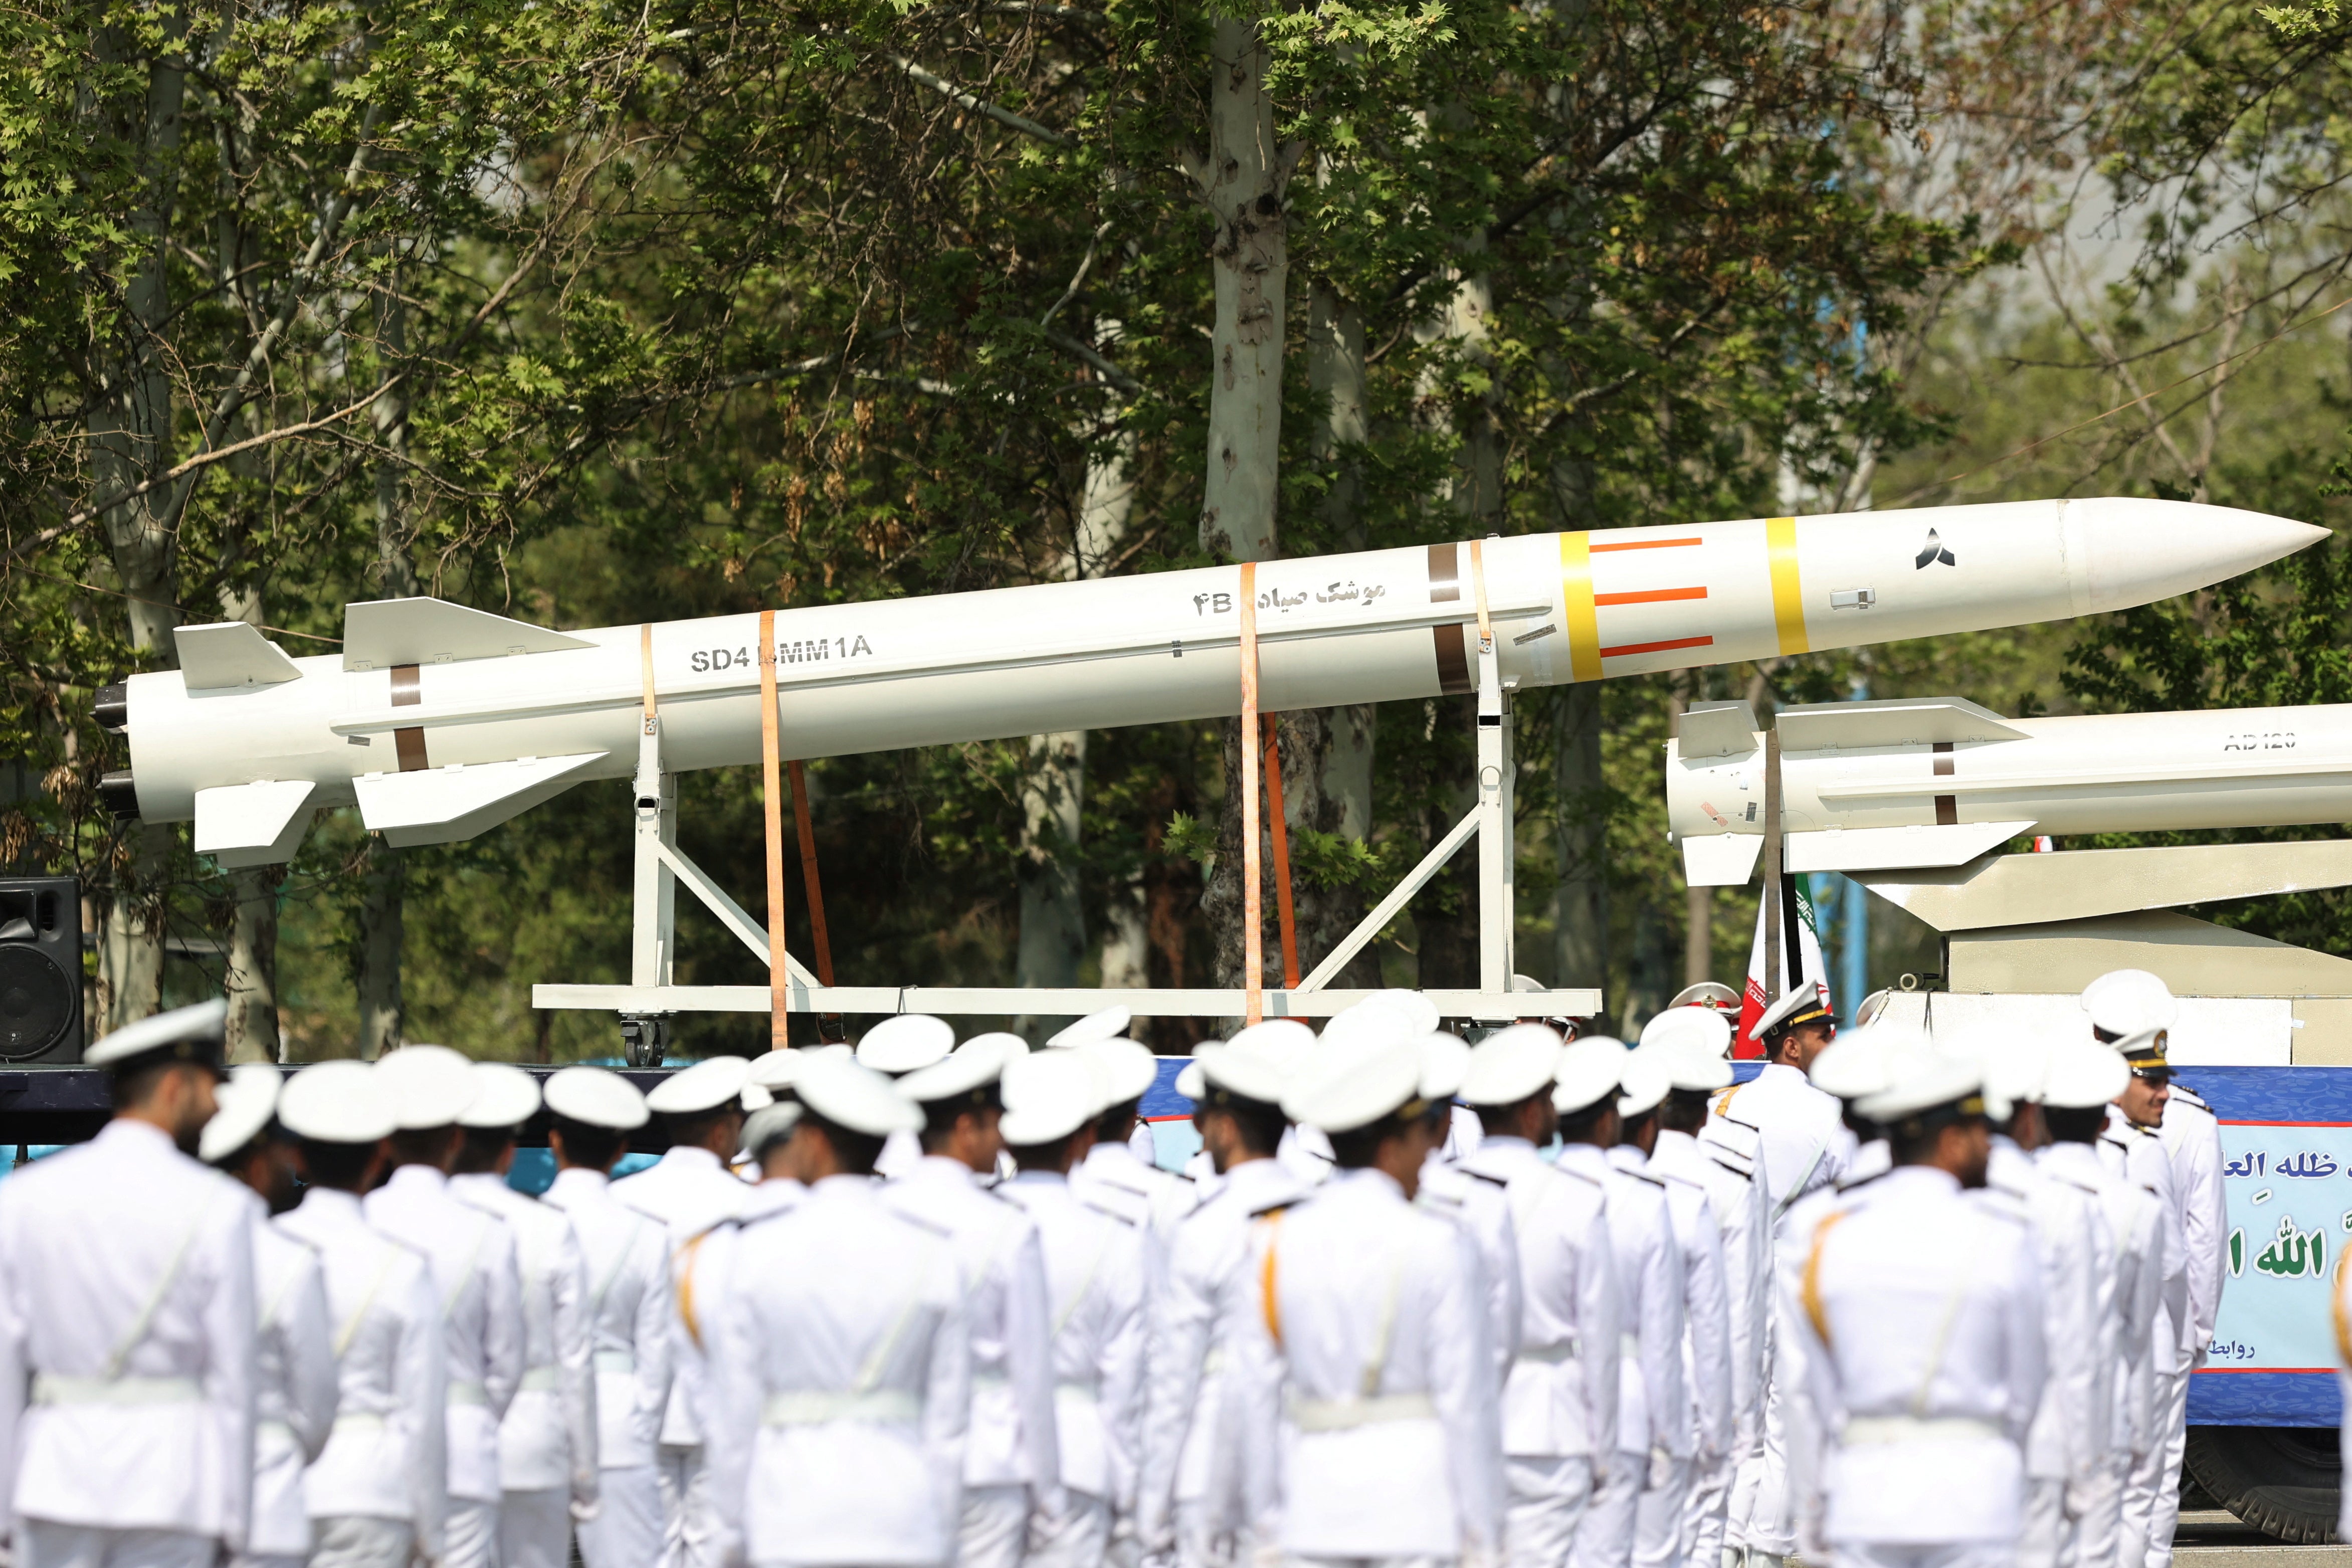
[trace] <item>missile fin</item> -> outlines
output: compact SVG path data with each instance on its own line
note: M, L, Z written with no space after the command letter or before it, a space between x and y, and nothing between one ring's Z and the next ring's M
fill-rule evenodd
M1785 751L1801 752L2019 740L2028 736L2001 716L1960 698L1936 698L1859 701L1797 706L1781 710L1776 720Z
M1696 887L1745 885L1753 875L1764 844L1760 833L1685 837L1681 843L1687 885Z
M1757 722L1753 710L1746 700L1695 703L1681 717L1677 731L1680 755L1684 760L1743 755L1758 749Z
M550 799L571 786L580 771L607 755L598 752L363 775L353 782L364 825L398 848L469 838Z
M311 824L308 804L315 787L311 781L266 781L197 790L194 796L194 847L197 853L213 857L223 868L231 869L285 863L291 859Z
M1786 863L1790 871L1869 871L1904 868L1941 868L1961 865L2032 829L2034 823L2029 820L1974 824L1898 826L1790 833L1786 839Z
M192 691L274 685L299 679L301 671L292 659L252 626L244 621L174 627L173 637L184 686Z
M428 596L354 603L346 605L343 668L348 671L593 647L597 645L568 635Z

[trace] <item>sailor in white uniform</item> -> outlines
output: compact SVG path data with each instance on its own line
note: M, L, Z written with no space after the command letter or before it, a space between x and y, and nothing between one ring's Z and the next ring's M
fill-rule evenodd
M221 1552L247 1549L254 1463L256 1205L249 1191L192 1158L215 1102L226 1006L216 1002L142 1019L90 1046L84 1059L108 1070L115 1115L93 1141L27 1165L0 1183L0 1473L13 1517L13 1561L22 1568L209 1568Z
M441 1304L426 1258L367 1224L360 1195L380 1178L391 1154L386 1142L394 1129L391 1097L377 1084L374 1066L340 1059L305 1068L288 1080L278 1103L278 1120L295 1137L306 1188L300 1205L274 1222L278 1230L316 1252L322 1277L339 1390L331 1436L302 1479L311 1533L310 1568L407 1568L414 1558L431 1563L443 1560L447 1504L446 1383Z
M1857 1110L1888 1130L1896 1164L1867 1205L1832 1214L1815 1226L1783 1319L1804 1342L1805 1384L1788 1392L1809 1414L1791 1431L1822 1433L1826 1451L1791 1450L1799 1478L1818 1463L1825 1507L1799 1521L1805 1556L1841 1568L1990 1568L2010 1563L2024 1506L2022 1447L2046 1371L2038 1274L2031 1235L2021 1222L1967 1194L1984 1182L1990 1142L1977 1064L1922 1048L1908 1055L1891 1089L1861 1100Z
M1474 1247L1459 1227L1412 1204L1424 1164L1445 1135L1446 1105L1424 1094L1425 1052L1410 1042L1322 1046L1285 1088L1285 1113L1328 1135L1339 1170L1307 1202L1256 1221L1226 1336L1237 1368L1228 1385L1240 1402L1235 1473L1251 1547L1297 1559L1397 1563L1496 1561L1501 1548L1505 1495L1496 1377Z
M955 1561L971 1371L960 1279L950 1238L890 1206L871 1172L887 1136L919 1126L922 1113L883 1076L847 1059L805 1063L793 1085L803 1110L786 1151L804 1196L744 1221L730 1243L730 1283L712 1306L709 1450L721 1561L833 1567L888 1564L943 1568Z
M1312 1189L1276 1157L1288 1123L1278 1103L1288 1078L1313 1047L1313 1035L1294 1021L1276 1020L1245 1028L1227 1042L1203 1044L1177 1082L1177 1090L1194 1101L1194 1122L1214 1177L1208 1197L1178 1228L1164 1290L1150 1306L1154 1347L1147 1401L1138 1534L1148 1559L1173 1558L1181 1568L1220 1568L1231 1560L1234 1519L1211 1515L1211 1499L1232 1494L1218 1473L1232 1464L1233 1412L1224 1329L1244 1279L1251 1226L1260 1217L1301 1202Z
M1700 1469L1713 1470L1732 1447L1730 1305L1720 1230L1706 1185L1654 1164L1650 1156L1659 1139L1660 1111L1675 1080L1674 1047L1635 1049L1626 1060L1618 1108L1623 1127L1609 1158L1621 1171L1663 1182L1683 1273L1685 1312L1681 1354L1686 1403L1664 1417L1668 1458L1666 1482L1644 1491L1638 1501L1634 1561L1639 1568L1675 1568L1683 1560L1684 1521L1693 1476Z
M664 1538L656 1449L670 1386L671 1300L668 1288L667 1232L661 1225L615 1200L608 1175L635 1131L650 1120L644 1096L624 1078L604 1069L583 1066L564 1068L547 1079L543 1095L550 1120L548 1139L559 1170L543 1201L570 1219L589 1283L585 1307L595 1380L596 1455L599 1470L596 1508L577 1522L578 1545L585 1568L645 1568L659 1560Z
M2168 1028L2150 1026L2109 1042L2131 1072L2124 1091L2109 1109L2098 1148L2109 1168L2158 1198L2164 1237L2164 1270L2150 1355L2150 1429L2146 1451L2137 1455L2125 1480L2120 1561L2125 1568L2145 1568L2168 1562L2178 1508L2179 1466L2173 1456L2171 1427L2185 1420L2186 1388L2194 1355L2189 1277L2193 1271L2179 1185L2159 1130L2168 1094Z
M982 1037L961 1047L946 1058L898 1079L898 1089L923 1111L920 1157L884 1190L891 1208L950 1237L959 1263L973 1390L965 1455L957 1560L961 1568L1017 1568L1025 1552L1027 1522L1033 1511L1053 1516L1063 1512L1050 1312L1043 1251L1036 1226L1019 1207L979 1184L994 1174L1002 1144L1000 1081L1010 1054L1001 1037Z
M740 1100L750 1067L741 1058L718 1056L671 1074L646 1097L649 1110L663 1118L671 1143L656 1164L612 1184L614 1199L665 1226L668 1237L672 1296L693 1270L696 1254L713 1229L740 1216L751 1188L729 1172L727 1163L739 1149L744 1114ZM704 1401L705 1348L681 1311L669 1319L677 1331L671 1344L672 1387L661 1432L657 1465L665 1519L664 1568L720 1568L713 1550L707 1458L696 1413Z
M1139 1205L1147 1219L1155 1268L1162 1264L1178 1225L1198 1204L1192 1183L1139 1158L1129 1138L1139 1123L1140 1100L1157 1079L1157 1060L1147 1047L1124 1037L1084 1041L1072 1046L1101 1072L1108 1103L1098 1119L1093 1145L1069 1178L1073 1188L1082 1193L1102 1191L1108 1201Z
M269 1224L259 1224L253 1230L257 1313L252 1522L239 1564L256 1568L299 1568L312 1545L303 1492L303 1470L322 1453L333 1426L337 1402L337 1374L318 1255ZM204 1162L251 1188L264 1215L289 1210L297 1200L297 1156L273 1122L282 1076L275 1065L249 1064L237 1068L218 1092L219 1110L204 1129L198 1153Z
M566 1214L508 1185L519 1131L541 1109L541 1092L530 1075L506 1063L477 1063L478 1099L460 1119L466 1131L449 1191L462 1202L501 1218L510 1226L517 1247L524 1339L524 1367L517 1393L500 1425L501 1568L565 1568L573 1518L593 1516L598 1499L597 1411L588 1305L590 1290L583 1250Z
M1446 1131L1421 1176L1414 1202L1457 1223L1473 1240L1479 1265L1479 1289L1489 1317L1488 1347L1495 1359L1495 1378L1498 1390L1507 1383L1518 1354L1522 1320L1523 1275L1510 1206L1501 1186L1468 1173L1446 1150L1475 1150L1477 1141L1453 1136L1454 1112L1476 1113L1454 1101L1470 1069L1471 1049L1459 1037L1434 1030L1415 1037L1424 1056L1423 1086L1428 1098L1446 1105ZM1393 1015L1393 1005L1377 998L1355 1011ZM1358 1039L1357 1048L1372 1042Z
M928 1015L902 1014L882 1019L860 1037L854 1057L862 1065L896 1079L944 1060L955 1046L953 1027L942 1019ZM894 1180L916 1165L923 1157L919 1136L911 1131L892 1136L877 1164L876 1174L885 1180Z
M448 1176L464 1136L458 1121L480 1091L471 1061L447 1047L413 1044L387 1054L376 1066L376 1083L390 1100L395 1122L390 1177L362 1201L368 1223L427 1256L441 1302L447 1371L448 1512L444 1568L484 1568L499 1561L499 1426L520 1384L525 1352L519 1268L514 1233L503 1220L460 1201L450 1190Z
M1616 1453L1577 1532L1572 1561L1578 1568L1625 1568L1634 1552L1640 1499L1647 1491L1672 1488L1678 1468L1686 1476L1690 1440L1683 1366L1685 1308L1685 1268L1663 1179L1621 1168L1608 1158L1623 1124L1614 1089L1585 1103L1572 1103L1603 1078L1621 1087L1629 1052L1613 1037L1594 1036L1574 1041L1563 1053L1555 1105L1560 1114L1560 1169L1599 1181L1605 1192L1622 1323Z
M1507 1568L1557 1568L1567 1562L1598 1474L1614 1461L1620 1387L1620 1297L1602 1183L1587 1171L1555 1165L1542 1156L1559 1123L1553 1098L1563 1048L1548 1026L1526 1022L1499 1031L1475 1047L1460 1096L1479 1116L1482 1136L1458 1166L1465 1179L1486 1184L1503 1197L1514 1226L1521 1310L1517 1345L1500 1393L1501 1439L1507 1495L1503 1546ZM1597 1103L1616 1089L1614 1061L1589 1054L1580 1060L1588 1078L1568 1093L1571 1100Z
M1017 1173L995 1191L1034 1222L1041 1242L1050 1318L1063 1511L1032 1513L1027 1560L1058 1568L1100 1563L1117 1517L1131 1517L1139 1479L1147 1320L1144 1312L1148 1219L1125 1194L1082 1196L1066 1177L1089 1146L1108 1091L1082 1050L1052 1049L1009 1063L1003 1077L1001 1135L1015 1160Z
M2105 1126L2105 1108L2126 1086L2129 1071L2117 1053L2101 1045L2072 1040L2052 1044L2044 1065L2042 1116L2050 1142L2033 1156L2043 1173L2090 1196L2097 1205L2112 1274L2101 1289L2102 1314L2086 1346L2095 1364L2102 1419L2090 1475L2070 1486L2065 1501L2066 1537L2060 1558L2072 1568L2116 1568L2121 1543L2123 1482L2135 1457L2146 1452L2153 1436L2151 1336L2161 1286L2163 1232L2157 1197L2103 1165L2094 1147Z
M1769 1250L1760 1188L1753 1173L1753 1162L1698 1135L1706 1128L1709 1100L1731 1083L1731 1024L1714 1007L1685 1005L1662 1013L1644 1026L1640 1052L1656 1053L1669 1070L1669 1091L1658 1110L1658 1130L1648 1158L1651 1173L1704 1191L1717 1228L1723 1271L1728 1346L1727 1384L1731 1426L1727 1447L1712 1462L1696 1465L1681 1531L1681 1557L1689 1563L1714 1568L1722 1556L1732 1482L1738 1467L1759 1442L1761 1350L1770 1300Z

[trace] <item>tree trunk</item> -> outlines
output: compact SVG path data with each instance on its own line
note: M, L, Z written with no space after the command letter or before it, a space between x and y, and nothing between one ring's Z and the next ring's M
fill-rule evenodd
M243 869L231 873L236 899L235 925L224 979L229 1005L226 1027L227 1059L233 1063L276 1063L282 1054L276 991L278 922L278 896L285 868L273 866Z
M364 890L358 915L356 974L360 1021L359 1055L371 1061L403 1042L404 874L399 851L373 834L367 843ZM388 454L375 473L377 558L386 597L415 596L421 589L411 558L402 489L407 405L404 383L380 397L373 409L377 438ZM405 315L396 277L383 295L380 353L383 374L388 378L399 371L405 351Z
M1599 683L1586 682L1559 687L1553 764L1558 804L1554 832L1558 878L1556 897L1552 986L1605 986L1609 962L1606 834L1607 803L1601 758L1601 692Z
M358 1053L362 1059L373 1060L402 1043L404 1017L401 963L404 912L403 871L398 852L376 836L369 837L355 964L359 1010Z
M1714 979L1714 960L1712 942L1712 889L1706 887L1686 888L1686 927L1685 976L1685 986Z
M1287 258L1284 197L1289 163L1276 145L1274 104L1264 79L1269 55L1254 22L1221 16L1213 26L1209 162L1199 177L1204 198L1218 218L1212 250L1215 305L1207 467L1199 542L1203 552L1229 561L1267 561L1277 554L1276 518Z

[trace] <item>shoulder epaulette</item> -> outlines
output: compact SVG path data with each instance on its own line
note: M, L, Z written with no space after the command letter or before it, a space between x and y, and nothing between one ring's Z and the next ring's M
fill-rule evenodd
M898 1217L940 1238L951 1238L954 1233L952 1226L941 1223L929 1216L894 1206L891 1212ZM763 1219L792 1212L793 1205L775 1209L756 1217Z
M2191 1089L2176 1080L2170 1087L2170 1100L2184 1102L2196 1109L2211 1113L2211 1107Z
M1877 1171L1863 1176L1840 1179L1835 1185L1835 1191L1840 1194L1857 1190L1879 1180L1889 1173L1885 1171Z
M1645 1170L1628 1170L1619 1167L1620 1173L1664 1189L1665 1183L1664 1178L1651 1173Z
M1465 1175L1499 1189L1508 1187L1508 1180L1479 1171L1458 1165L1454 1168L1458 1170Z
M1740 1157L1718 1145L1712 1145L1709 1156L1710 1162L1719 1169L1734 1175L1744 1182L1753 1182L1752 1163L1745 1165L1733 1162Z
M1569 1165L1555 1163L1552 1167L1555 1173L1560 1175L1585 1182L1590 1185L1601 1190L1605 1194L1605 1184L1598 1178Z
M1085 1206L1131 1227L1139 1226L1146 1223L1146 1216L1140 1216L1123 1208L1097 1191L1090 1190L1079 1195L1079 1202Z
M1246 1211L1247 1217L1255 1219L1283 1214L1297 1201L1294 1198L1284 1197L1264 1203Z

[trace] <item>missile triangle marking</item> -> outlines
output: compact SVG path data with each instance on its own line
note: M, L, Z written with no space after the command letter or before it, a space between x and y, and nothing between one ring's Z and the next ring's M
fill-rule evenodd
M1915 559L1915 569L1923 570L1935 563L1956 565L1956 560L1951 552L1942 544L1937 531L1931 526L1927 533L1925 544Z

